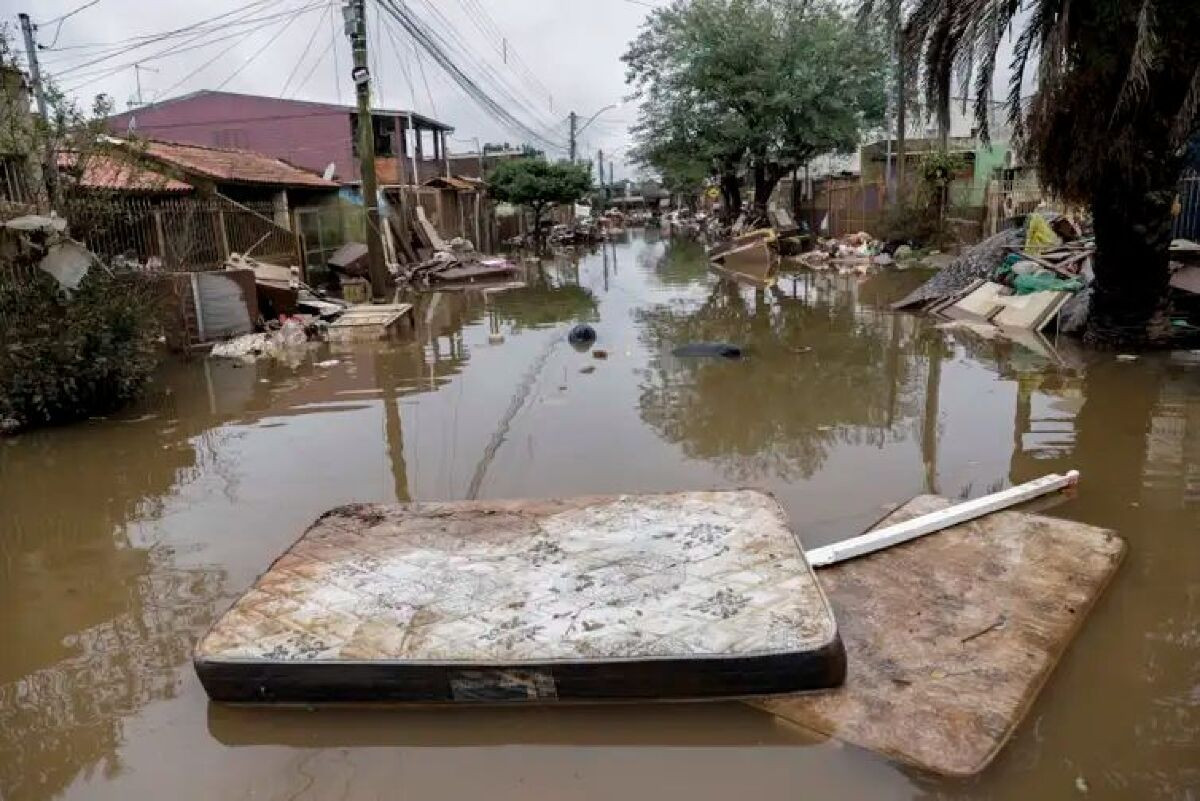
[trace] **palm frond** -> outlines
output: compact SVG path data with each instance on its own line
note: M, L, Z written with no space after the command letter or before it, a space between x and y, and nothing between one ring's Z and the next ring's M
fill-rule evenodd
M1158 38L1154 31L1155 21L1155 14L1152 0L1143 0L1137 18L1137 32L1133 51L1127 73L1114 108L1110 124L1114 124L1127 110L1146 94L1149 88L1149 74L1153 70L1157 56Z

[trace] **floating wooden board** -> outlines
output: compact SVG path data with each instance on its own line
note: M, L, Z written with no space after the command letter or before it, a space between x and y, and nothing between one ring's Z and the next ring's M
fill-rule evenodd
M382 339L390 333L404 316L412 312L412 304L380 304L354 306L350 307L329 327L329 339L338 342Z
M201 682L214 700L245 702L388 701L478 702L689 698L787 692L836 686L845 674L844 653L830 608L777 501L757 491L595 497L550 501L487 501L343 507L327 513L219 620L197 647L195 663Z
M847 650L848 670L844 687L825 693L751 702L805 728L850 742L935 773L962 776L976 774L988 765L1018 725L1124 555L1124 542L1112 532L1074 522L1007 510L820 571L819 576L835 610ZM880 523L888 526L949 505L944 498L920 495Z

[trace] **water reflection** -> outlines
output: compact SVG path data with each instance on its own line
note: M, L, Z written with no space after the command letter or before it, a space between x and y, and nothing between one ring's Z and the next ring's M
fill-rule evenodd
M856 301L855 283L838 276L801 286L749 289L724 279L716 281L701 305L667 303L640 309L635 316L651 358L639 381L641 418L669 441L680 444L687 456L715 461L731 479L746 480L769 475L789 480L805 479L820 469L834 443L881 445L908 437L908 427L920 410L920 380L915 353L926 341L913 319L860 308ZM724 341L741 344L749 356L735 361L673 357L671 350L682 343ZM943 353L934 347L930 352L940 359Z

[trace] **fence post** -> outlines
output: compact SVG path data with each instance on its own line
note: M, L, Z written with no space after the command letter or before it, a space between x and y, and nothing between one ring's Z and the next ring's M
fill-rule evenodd
M301 279L304 283L308 284L308 279L306 251L303 234L301 230L301 225L300 212L298 209L293 212L293 224L292 228L294 236L294 243Z
M218 206L217 211L217 223L219 235L220 256L223 261L229 258L230 251L226 227L226 223L224 209Z
M161 210L155 209L153 213L158 250L160 259L164 268L169 268L168 258L165 244L165 240Z

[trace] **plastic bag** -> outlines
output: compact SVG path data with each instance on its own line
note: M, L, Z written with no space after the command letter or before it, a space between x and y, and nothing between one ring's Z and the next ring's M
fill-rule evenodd
M1053 230L1045 218L1041 214L1033 213L1028 216L1025 251L1036 254L1048 248L1061 244L1061 239Z

